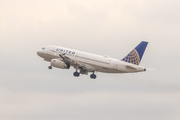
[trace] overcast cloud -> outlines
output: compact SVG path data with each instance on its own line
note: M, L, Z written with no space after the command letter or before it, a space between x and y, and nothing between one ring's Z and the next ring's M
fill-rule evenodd
M180 1L176 0L89 0L91 1L83 0L31 0L27 1L21 0L0 0L0 7L0 79L0 119L5 120L83 120L108 120L112 119L117 120L121 119L126 120L180 120L180 79L179 75L180 59L180 22ZM73 77L74 68L67 70L53 69L48 71L47 67L49 64L36 55L36 51L45 45L57 45L66 47L109 56L120 59L126 55L138 44L144 40L149 42L149 43L142 60L141 65L148 68L153 68L156 70L133 74L111 74L97 73L97 80L91 80L89 76L82 75L78 78Z

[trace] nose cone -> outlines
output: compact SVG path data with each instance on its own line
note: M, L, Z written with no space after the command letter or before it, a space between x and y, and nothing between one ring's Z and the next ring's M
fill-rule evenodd
M40 55L40 51L38 49L37 54L39 57Z
M38 50L37 53L38 56L42 57L42 53L41 50Z

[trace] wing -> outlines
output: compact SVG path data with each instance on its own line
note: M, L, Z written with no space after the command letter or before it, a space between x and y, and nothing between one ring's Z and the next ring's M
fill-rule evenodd
M91 65L85 63L70 59L66 54L67 53L62 53L64 54L59 54L59 55L65 63L70 64L72 67L73 65L76 70L79 69L81 70L79 71L83 74L87 74L87 72L93 72L97 70Z
M67 54L65 53L61 54L59 54L59 55L64 62L69 64L72 65L76 64L76 62L65 55Z

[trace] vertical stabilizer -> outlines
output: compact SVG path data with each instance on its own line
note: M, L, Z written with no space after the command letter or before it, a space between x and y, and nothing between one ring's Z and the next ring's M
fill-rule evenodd
M139 65L142 58L145 50L147 46L148 42L142 41L138 46L137 45L135 49L134 49L124 58L121 60L123 61L134 64Z

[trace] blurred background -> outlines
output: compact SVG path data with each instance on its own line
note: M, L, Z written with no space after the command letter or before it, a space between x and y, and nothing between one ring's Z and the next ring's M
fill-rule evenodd
M21 0L1 0L0 3L0 95L0 120L85 120L111 120L109 119L117 120L121 119L126 120L180 120L180 79L179 75L180 59L180 35L180 15L179 0L111 0L52 0L31 0L27 1ZM154 68L154 71L148 71L140 73L126 74L111 74L97 73L97 80L91 80L89 76L81 75L78 79L73 76L74 69L64 70L54 68L50 71L47 67L51 64L42 60L35 52L45 45L56 45L84 51L102 55L107 55L115 58L122 59L137 45L142 41L148 41L149 43L140 65L149 68Z

